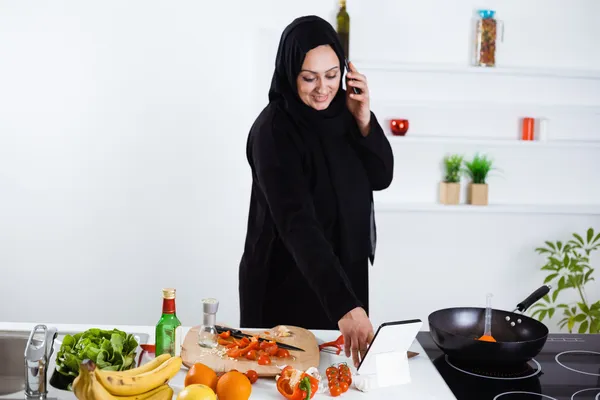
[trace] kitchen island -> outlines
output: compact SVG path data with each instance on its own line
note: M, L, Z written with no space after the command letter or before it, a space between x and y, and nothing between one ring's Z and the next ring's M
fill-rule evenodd
M411 382L400 386L377 389L367 392L362 392L353 387L337 398L344 400L395 399L443 400L452 400L456 399L418 341L414 340L410 350L420 354L409 360ZM57 328L59 332L67 333L84 331L90 328L111 329L116 328L129 333L147 334L147 343L154 344L154 326L93 325L81 324L54 324L46 322L39 322L48 326ZM267 399L280 400L285 399L277 392L274 379L259 379L252 387L251 399ZM350 366L351 361L342 354L338 355L321 352L319 371L324 377L326 368L332 364L346 361ZM20 323L0 322L0 331L16 331L28 334L37 323ZM183 383L187 370L185 366L169 383L176 395L183 387ZM330 331L314 330L313 332L320 343L335 340L339 335L339 331ZM48 385L49 393L47 398L72 400L76 397L70 392L56 389ZM54 362L56 353L60 347L60 341L56 341L55 350L50 362L48 382L54 369ZM0 399L20 399L25 398L23 392L0 396ZM327 391L326 393L317 393L313 399L333 398ZM191 327L184 327L183 334L185 335ZM353 374L357 371L351 366Z

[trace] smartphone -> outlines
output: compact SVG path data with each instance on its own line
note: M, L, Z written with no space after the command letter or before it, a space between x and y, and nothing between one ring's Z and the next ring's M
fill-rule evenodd
M345 59L345 63L346 71L349 72L350 72L350 70L349 63L347 59ZM352 88L355 94L361 94L361 90L355 87Z

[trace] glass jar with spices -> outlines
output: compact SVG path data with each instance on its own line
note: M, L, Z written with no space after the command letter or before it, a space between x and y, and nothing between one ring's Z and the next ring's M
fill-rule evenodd
M504 27L503 22L494 18L496 12L492 10L478 10L478 17L475 22L475 56L474 65L479 66L492 67L496 66L497 43L503 41L504 31ZM498 34L499 30L501 33L500 37Z

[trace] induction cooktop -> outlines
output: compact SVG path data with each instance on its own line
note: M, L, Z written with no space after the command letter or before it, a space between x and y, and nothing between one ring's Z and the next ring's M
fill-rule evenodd
M417 339L455 396L459 400L600 400L600 335L586 334L550 334L545 345L540 353L528 363L509 368L498 368L487 366L477 366L458 362L446 356L435 344L429 332L422 331L417 335Z

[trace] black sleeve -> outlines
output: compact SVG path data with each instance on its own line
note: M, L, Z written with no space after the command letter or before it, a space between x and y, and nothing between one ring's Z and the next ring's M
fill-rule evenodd
M263 131L254 136L249 145L255 178L265 197L275 224L282 239L309 284L308 290L314 290L329 318L336 322L349 311L356 307L363 307L353 291L349 280L342 268L339 260L330 245L316 216L308 186L308 181L303 172L300 150L296 146L287 132L271 131Z
M374 113L371 112L370 133L365 138L357 129L356 139L354 142L356 149L366 170L373 190L382 190L387 188L392 182L394 169L394 157L390 144L383 131Z

